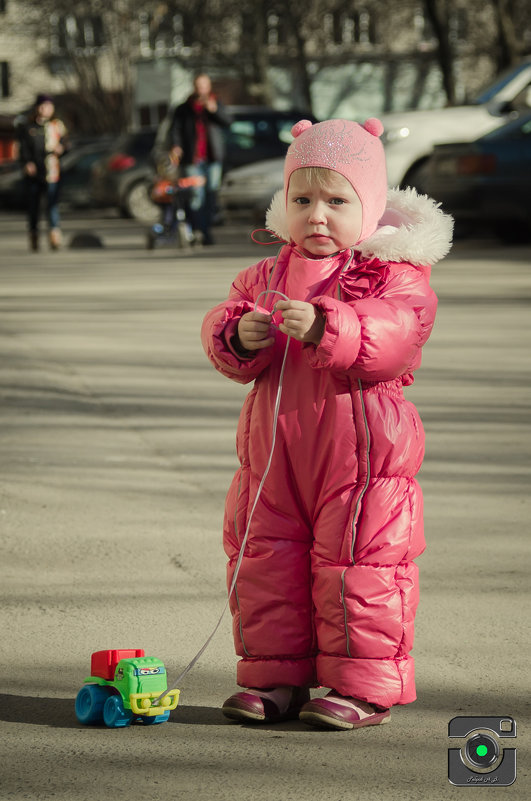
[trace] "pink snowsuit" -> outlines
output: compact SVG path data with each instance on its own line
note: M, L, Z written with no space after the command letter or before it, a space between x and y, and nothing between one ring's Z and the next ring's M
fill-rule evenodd
M318 347L291 339L289 343L272 464L252 519L248 540L230 604L238 663L237 680L242 687L321 686L386 707L415 700L413 659L409 654L413 644L413 623L418 600L417 567L413 561L424 549L422 494L415 478L424 454L424 432L415 406L404 398L403 385L411 384L433 324L437 302L428 282L430 268L347 251L322 259L306 259L288 244L278 254L242 271L234 281L228 299L206 314L201 335L208 358L223 375L241 383L255 381L241 412L237 434L237 452L241 466L234 477L226 499L224 534L230 584L250 511L271 451L274 406L287 337L275 328L275 345L242 357L232 344L241 315L254 309L257 297L267 288L316 305L326 317L325 332ZM256 309L269 312L281 295L269 293L261 298Z

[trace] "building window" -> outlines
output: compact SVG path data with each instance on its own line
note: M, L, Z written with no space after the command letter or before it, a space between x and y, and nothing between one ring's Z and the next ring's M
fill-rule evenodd
M0 97L5 98L9 97L11 93L10 90L10 67L9 62L3 61L0 64Z
M148 57L152 55L169 55L183 53L194 44L190 34L193 29L193 21L188 13L170 13L163 4L153 13L142 11L139 15L140 50L142 55Z
M361 10L350 13L338 12L333 12L331 29L332 29L333 40L336 45L350 46L356 44L362 44L367 45L375 43L375 34L374 17L367 8L362 8Z
M271 9L267 14L265 35L266 37L266 44L274 48L286 43L286 32L285 23L277 10Z
M76 16L72 14L61 16L54 14L51 18L51 49L54 54L69 52L73 50L94 50L103 46L104 42L104 35L102 19L98 16Z

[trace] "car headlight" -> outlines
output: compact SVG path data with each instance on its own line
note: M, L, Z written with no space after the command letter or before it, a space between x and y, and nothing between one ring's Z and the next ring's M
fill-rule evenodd
M399 141L408 137L410 133L410 129L406 126L387 129L389 130L384 130L381 139L383 145L389 144L394 142Z

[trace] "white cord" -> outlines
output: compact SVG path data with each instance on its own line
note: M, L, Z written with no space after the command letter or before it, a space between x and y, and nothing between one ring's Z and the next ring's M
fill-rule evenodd
M267 464L261 480L248 518L246 529L241 545L226 603L218 620L212 632L196 654L180 674L175 681L176 686L172 689L168 689L156 698L153 702L154 707L169 693L176 689L182 680L195 665L209 645L218 629L228 608L230 599L235 587L250 529L251 522L266 479L271 466L276 441L278 421L285 368L291 336L288 335L283 357L274 407L271 447ZM290 300L285 294L277 290L266 289L257 296L254 308L255 312L258 302L263 295L272 293L281 295L286 300Z

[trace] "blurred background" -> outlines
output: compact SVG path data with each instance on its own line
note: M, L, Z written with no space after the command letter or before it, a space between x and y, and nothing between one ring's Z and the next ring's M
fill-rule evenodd
M117 0L110 5L97 0L39 0L0 0L0 204L6 209L19 209L24 200L17 158L16 122L29 111L37 92L49 92L55 97L57 114L67 123L74 146L63 164L62 205L108 208L150 224L161 214L151 198L154 165L151 155L156 140L162 138L170 111L189 96L194 74L201 69L211 76L215 92L232 113L223 185L219 195L220 221L239 214L261 219L272 195L282 182L281 162L290 140L290 124L303 116L315 120L339 116L360 121L375 115L384 121L389 185L412 186L437 198L456 219L458 236L485 227L509 242L531 238L531 87L531 6L527 0L292 0L283 3L260 0L204 0L199 11L196 0Z

